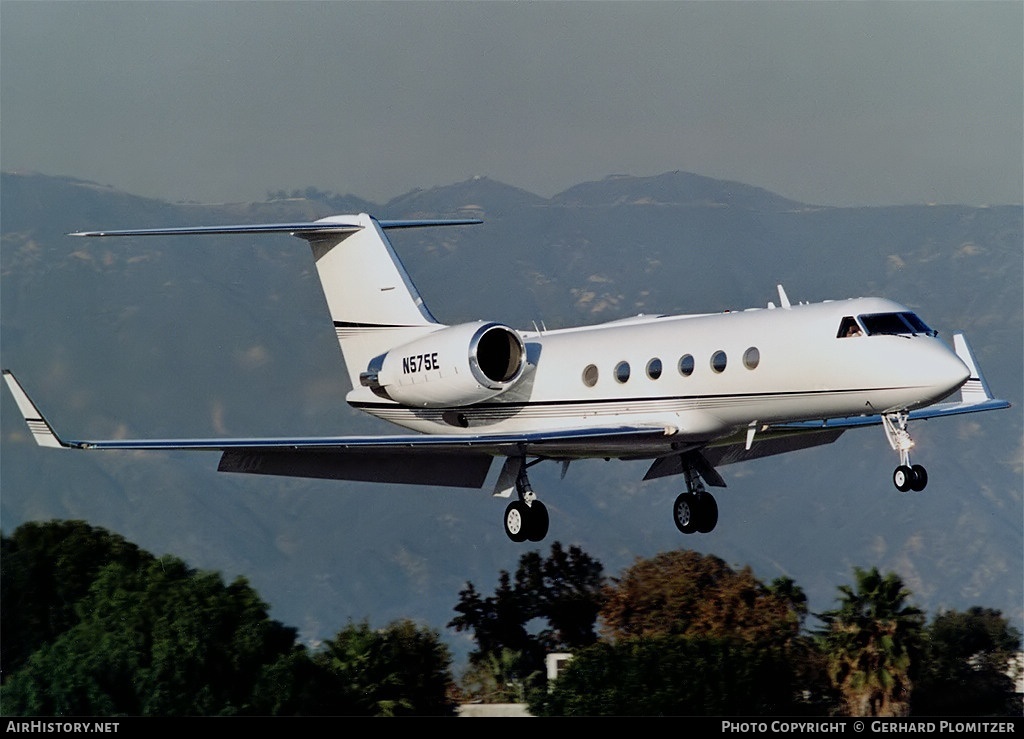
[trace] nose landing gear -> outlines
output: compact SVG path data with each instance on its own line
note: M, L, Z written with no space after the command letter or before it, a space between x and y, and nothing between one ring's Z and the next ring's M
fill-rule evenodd
M914 442L907 430L908 416L906 412L883 414L882 419L887 438L892 448L900 454L900 464L893 472L893 483L900 492L906 492L910 490L918 492L924 489L928 481L928 476L924 466L910 463L910 449L914 446Z

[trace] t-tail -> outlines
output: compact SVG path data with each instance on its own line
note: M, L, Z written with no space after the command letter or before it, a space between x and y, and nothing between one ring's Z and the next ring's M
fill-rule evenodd
M385 234L386 229L478 224L482 221L470 219L416 220L378 220L367 214L331 216L314 222L77 232L70 235L93 237L288 233L309 242L328 307L353 388L357 390L364 384L360 377L375 358L393 348L445 327L432 316Z

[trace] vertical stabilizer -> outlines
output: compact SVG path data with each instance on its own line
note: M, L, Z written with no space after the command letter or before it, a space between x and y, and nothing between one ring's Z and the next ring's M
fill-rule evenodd
M360 389L359 374L365 371L370 360L396 346L443 327L430 313L385 234L382 224L367 214L322 219L316 223L329 224L335 220L360 227L348 232L324 234L309 232L295 234L310 241L317 270L353 388Z
M302 235L310 242L332 319L345 324L399 327L434 325L438 323L427 309L379 223L368 214L343 217L346 223L352 223L354 217L361 228L351 232L322 238L309 234Z

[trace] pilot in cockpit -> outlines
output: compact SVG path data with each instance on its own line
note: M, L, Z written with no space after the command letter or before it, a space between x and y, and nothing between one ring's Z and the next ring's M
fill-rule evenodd
M848 316L843 319L837 337L842 338L853 337L862 335L862 331L856 321L853 317Z

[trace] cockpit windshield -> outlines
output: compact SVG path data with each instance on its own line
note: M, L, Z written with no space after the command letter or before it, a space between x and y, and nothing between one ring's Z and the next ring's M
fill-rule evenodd
M863 314L858 317L868 335L886 334L891 335L913 335L922 334L934 336L938 333L930 328L913 312L899 312L897 313L885 313Z
M839 330L837 334L837 338L843 338L854 337L863 335L863 332L853 316L847 316L842 319Z

